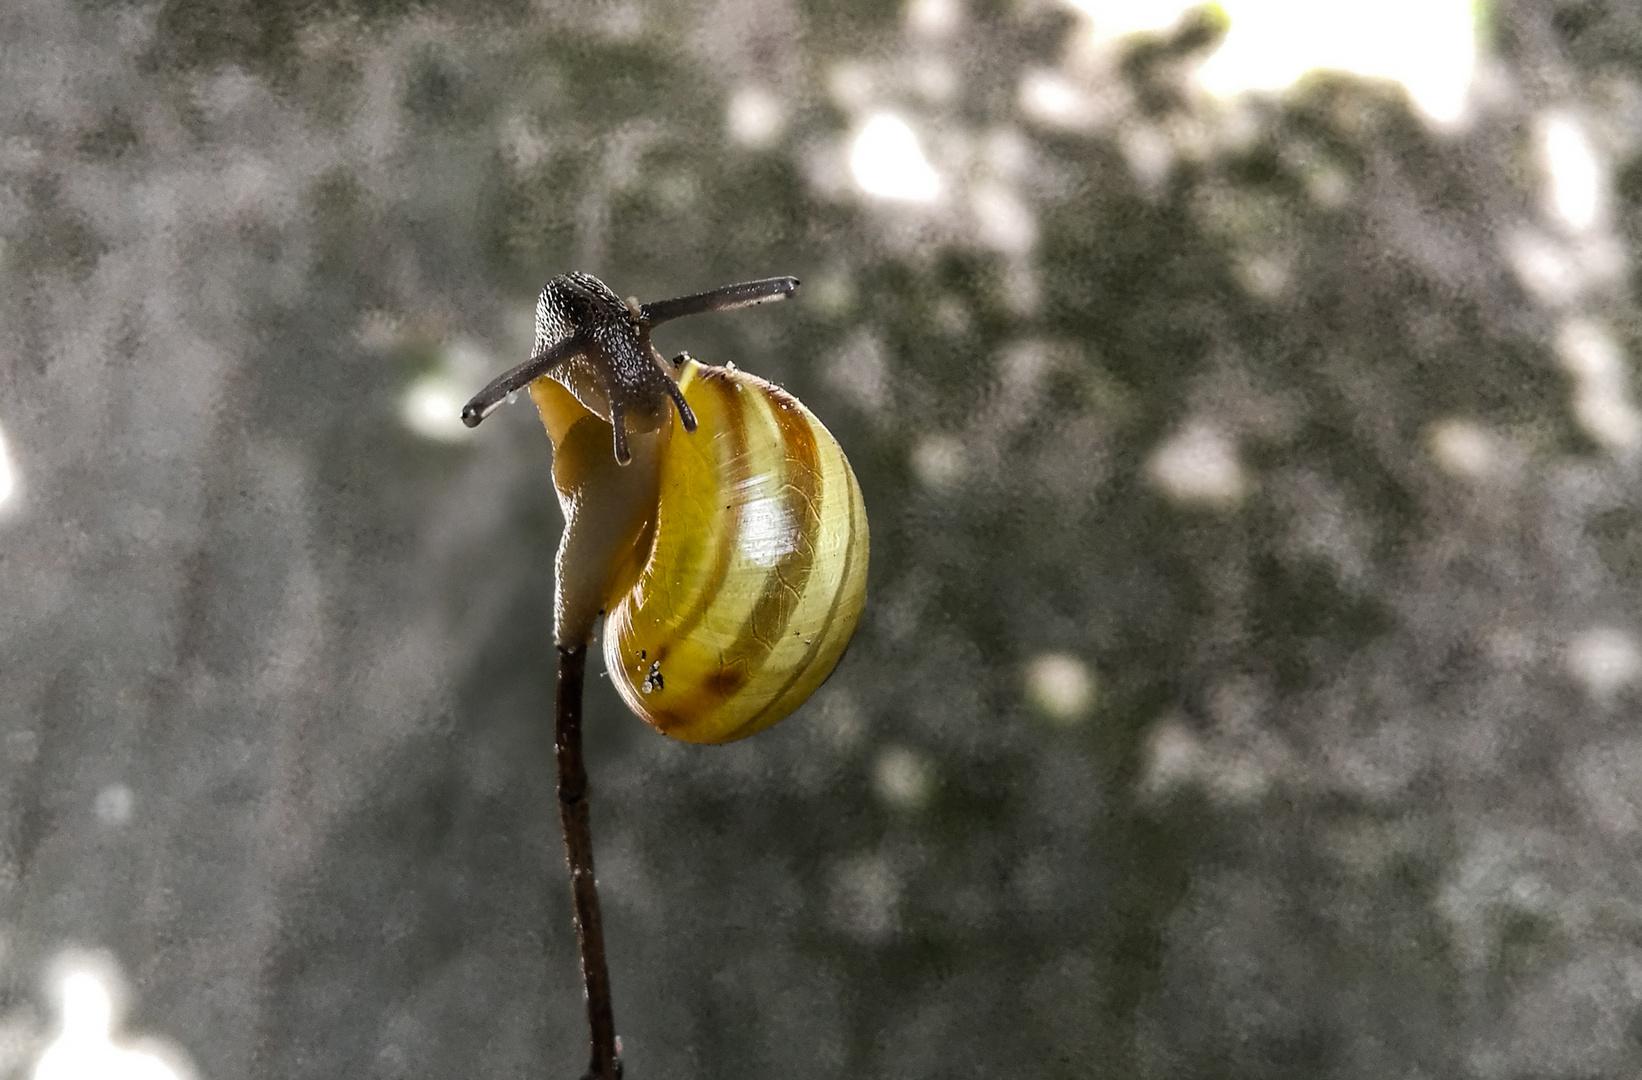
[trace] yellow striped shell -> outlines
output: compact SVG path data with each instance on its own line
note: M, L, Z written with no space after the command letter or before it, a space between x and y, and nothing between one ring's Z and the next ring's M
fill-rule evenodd
M609 465L610 425L549 376L529 384L555 447L555 476L568 519L574 520L580 474L595 471L600 482L655 485L654 514L625 521L601 536L599 543L617 551L596 587L604 591L605 657L612 680L631 710L664 734L689 742L722 743L751 735L791 713L828 677L844 650L862 613L868 554L868 530L859 485L840 447L819 420L794 398L754 375L683 360L677 383L697 421L697 431L686 432L664 411L656 431L632 436L632 464L618 472ZM566 559L561 555L561 608Z

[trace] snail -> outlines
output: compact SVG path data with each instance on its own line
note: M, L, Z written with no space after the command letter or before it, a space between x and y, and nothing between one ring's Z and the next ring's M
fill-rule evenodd
M791 713L831 674L863 611L869 530L858 481L836 440L810 411L779 387L735 368L706 366L683 353L669 364L650 342L651 327L687 315L740 308L792 296L799 283L794 277L770 278L644 305L622 299L591 274L571 273L551 278L537 299L534 355L481 390L463 410L463 422L474 427L520 388L528 388L553 446L553 478L566 523L557 556L554 631L560 649L585 646L603 615L606 668L627 706L659 732L688 742L723 743L749 736Z

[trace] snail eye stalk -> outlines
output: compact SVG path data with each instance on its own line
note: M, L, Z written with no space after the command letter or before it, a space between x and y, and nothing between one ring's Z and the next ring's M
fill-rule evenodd
M568 360L586 351L586 343L579 337L573 336L560 342L544 353L534 356L498 377L484 387L464 406L461 416L466 427L475 427L506 401L509 396Z
M785 276L735 284L698 294L641 305L639 319L651 326L675 319L697 314L734 310L790 297L795 293L800 283L796 277Z

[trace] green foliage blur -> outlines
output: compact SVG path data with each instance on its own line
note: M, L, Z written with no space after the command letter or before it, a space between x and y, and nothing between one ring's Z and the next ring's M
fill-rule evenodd
M665 326L658 346L749 369L795 392L836 434L860 476L873 532L868 611L845 661L808 706L764 735L720 749L673 744L638 724L590 672L588 756L618 1024L630 1077L1585 1077L1631 1075L1642 1063L1642 792L1639 427L1629 376L1642 336L1635 251L1642 236L1642 11L1602 0L1490 2L1473 115L1454 129L1431 125L1394 83L1318 71L1282 95L1213 102L1190 79L1226 29L1218 8L1094 49L1081 14L1050 0L970 0L922 22L895 3L302 0L11 0L0 23L0 425L20 486L0 515L0 655L8 656L0 770L0 1076L26 1076L52 1016L41 973L64 947L109 949L133 986L131 1029L165 1033L210 1077L579 1076L586 1039L551 781L552 568L559 524L540 424L519 404L473 433L406 416L428 387L463 396L527 354L533 298L550 275L580 268L645 301L781 273L805 282L797 301ZM872 197L850 175L851 138L879 110L906 118L945 186L930 204ZM1555 219L1535 133L1569 115L1599 150L1608 202L1588 227ZM1059 120L1034 113L1022 87L1050 72L1079 104Z

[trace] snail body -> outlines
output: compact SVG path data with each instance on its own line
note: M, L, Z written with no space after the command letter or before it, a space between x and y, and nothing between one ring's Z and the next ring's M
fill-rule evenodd
M553 478L567 522L556 565L555 638L562 647L585 644L603 613L606 666L626 705L660 732L685 741L720 744L754 734L792 712L828 677L847 645L862 612L868 556L868 527L858 482L839 444L813 414L784 390L741 370L702 365L685 355L668 365L649 343L648 327L663 318L754 303L791 293L796 280L772 279L644 307L621 300L587 275L566 275L549 283L538 306L536 357L487 388L468 408L480 420L512 384L527 386L554 447Z

